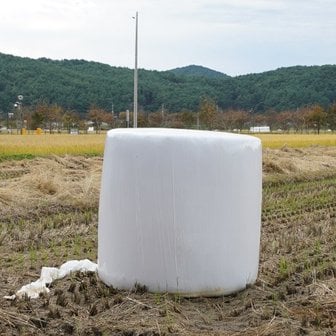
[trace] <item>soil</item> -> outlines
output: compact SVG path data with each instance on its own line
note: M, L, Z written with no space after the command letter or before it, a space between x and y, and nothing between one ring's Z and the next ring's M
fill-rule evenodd
M12 294L23 285L37 279L42 266L59 266L67 260L88 258L95 261L97 257L97 215L102 158L70 157L55 157L16 161L7 161L0 163L0 303L0 335L7 335L229 335L336 335L336 148L313 147L299 150L284 148L280 150L265 150L263 161L264 174L262 224L259 275L256 283L245 290L233 295L215 298L184 298L177 295L148 293L145 287L136 283L131 291L124 291L104 285L94 273L84 274L77 272L52 284L49 293L35 299L24 298L11 301L5 300L3 296Z

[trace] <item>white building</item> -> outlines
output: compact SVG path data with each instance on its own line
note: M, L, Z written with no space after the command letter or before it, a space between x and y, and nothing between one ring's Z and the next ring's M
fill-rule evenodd
M251 127L250 128L250 132L255 133L269 133L270 131L270 126L253 126Z

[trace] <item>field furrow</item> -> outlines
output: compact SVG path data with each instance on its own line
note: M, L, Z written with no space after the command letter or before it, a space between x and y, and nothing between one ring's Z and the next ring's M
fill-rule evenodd
M188 299L175 295L147 293L144 287L137 283L132 291L123 291L104 285L93 272L86 275L76 273L53 284L49 295L44 295L35 300L5 301L2 297L13 293L23 285L38 278L41 266L58 266L68 260L88 258L95 261L97 257L98 200L102 158L98 157L55 157L18 161L5 161L0 164L4 175L0 180L0 277L0 334L18 335L252 335L332 335L336 333L336 177L332 170L317 169L317 178L311 175L306 178L295 170L291 174L274 171L264 172L262 220L259 276L256 284L239 293L225 297ZM264 155L265 160L276 153L269 152ZM291 156L295 165L295 151Z

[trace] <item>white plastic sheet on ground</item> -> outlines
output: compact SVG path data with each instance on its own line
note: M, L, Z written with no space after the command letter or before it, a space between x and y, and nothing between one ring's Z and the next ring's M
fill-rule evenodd
M148 287L149 291L179 293L186 296L212 296L229 294L242 289L255 281L258 273L261 214L262 177L261 142L257 137L219 132L169 129L140 129L116 129L108 132L105 147L99 214L98 245L98 275L105 283L123 289L130 289L137 282Z
M21 298L26 296L33 299L38 298L41 293L47 293L50 291L47 286L57 279L61 279L73 272L79 271L82 272L97 272L97 264L92 262L87 259L83 260L72 260L68 261L62 265L58 268L54 267L42 267L40 278L37 280L20 288L14 295L4 297L5 299L12 300L16 298Z

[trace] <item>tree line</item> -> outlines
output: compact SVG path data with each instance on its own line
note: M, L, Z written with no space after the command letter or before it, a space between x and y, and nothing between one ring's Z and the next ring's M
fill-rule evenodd
M196 112L185 110L178 112L167 112L164 108L155 112L149 112L139 111L138 116L138 127L157 127L203 129L208 130L223 130L236 132L245 131L256 126L269 126L271 131L286 132L314 132L318 133L322 130L328 130L334 132L336 128L336 103L332 104L326 109L317 104L280 112L270 111L266 113L259 113L250 110L236 109L220 109L214 100L210 98L203 98ZM133 126L133 113L128 111L114 113L105 110L95 105L91 105L84 116L73 110L65 109L60 105L41 102L34 106L24 106L13 113L9 113L5 118L0 119L0 126L5 127L9 130L15 130L19 131L21 127L29 130L42 129L46 132L53 133L66 131L70 133L73 128L85 132L90 128L97 132L113 128ZM127 124L127 113L129 117L129 124Z

